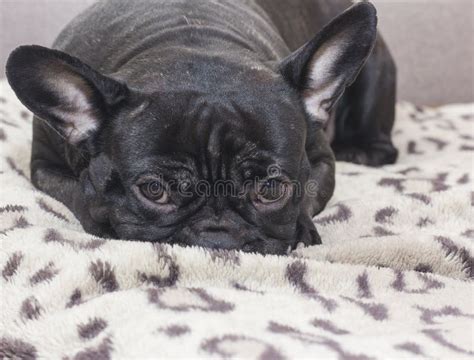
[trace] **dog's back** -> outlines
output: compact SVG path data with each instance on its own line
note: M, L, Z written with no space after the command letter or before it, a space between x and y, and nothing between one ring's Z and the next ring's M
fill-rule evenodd
M223 0L219 1L207 0L143 0L139 1L119 0L105 0L94 4L66 27L55 42L54 47L77 57L94 67L105 73L115 73L136 56L141 56L151 62L167 56L175 50L178 56L180 51L186 56L185 52L191 49L202 50L210 55L235 57L237 53L242 60L246 56L254 56L256 50L263 59L276 60L287 54L289 50L278 36L271 21L259 7L252 1ZM252 50L246 54L244 49Z
M349 0L151 0L130 1L126 0L103 0L93 5L70 23L62 32L54 43L54 47L75 56L106 73L114 73L130 59L145 52L172 47L193 47L201 45L210 53L213 47L218 53L238 51L240 56L244 56L242 49L257 50L261 57L267 60L279 60L308 41L332 18L350 5Z

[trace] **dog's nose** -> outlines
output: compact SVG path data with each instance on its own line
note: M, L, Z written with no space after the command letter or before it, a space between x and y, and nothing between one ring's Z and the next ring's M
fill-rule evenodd
M239 248L239 241L232 236L228 233L224 231L215 231L218 229L206 229L206 231L199 232L196 241L195 245L204 247L212 249L221 249L230 250Z

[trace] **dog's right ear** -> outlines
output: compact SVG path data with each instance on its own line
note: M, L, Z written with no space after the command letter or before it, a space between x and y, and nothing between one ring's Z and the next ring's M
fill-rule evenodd
M126 85L99 73L78 59L63 52L38 46L21 46L12 52L7 62L6 69L7 78L12 88L22 103L37 116L47 122L72 144L76 145L98 132L110 113L119 104L126 98L128 91Z
M360 2L352 6L329 23L311 40L285 59L280 66L281 73L285 79L299 94L312 121L323 124L329 120L331 112L338 99L342 96L344 90L354 82L373 49L377 35L377 18L375 6L367 2Z

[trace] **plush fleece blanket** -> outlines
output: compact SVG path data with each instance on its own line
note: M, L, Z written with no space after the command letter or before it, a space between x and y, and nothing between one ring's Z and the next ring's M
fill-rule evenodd
M87 234L65 206L33 188L29 180L29 160L31 140L31 116L18 102L6 83L0 83L0 264L1 304L0 358L99 359L167 358L171 357L284 359L295 358L379 359L394 358L470 358L474 357L473 334L473 200L474 105L456 105L434 108L418 107L405 103L399 105L394 139L401 152L398 164L377 169L343 163L338 163L336 195L326 210L314 220L325 245L298 250L287 257L268 256L95 238Z

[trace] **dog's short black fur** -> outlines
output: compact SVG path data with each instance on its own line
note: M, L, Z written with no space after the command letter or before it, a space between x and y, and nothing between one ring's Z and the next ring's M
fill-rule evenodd
M87 230L93 234L136 240L282 254L300 242L308 245L322 243L311 218L322 211L333 193L335 158L376 166L394 162L398 153L389 139L394 119L395 87L395 65L376 28L376 11L370 3L351 4L344 0L107 0L95 4L69 24L54 43L54 50L36 46L22 46L12 53L7 64L7 77L18 97L35 115L31 166L32 182L39 188L69 206ZM229 192L227 186L216 191L215 185L222 181L231 183L239 192ZM197 185L205 183L212 191L199 194Z

